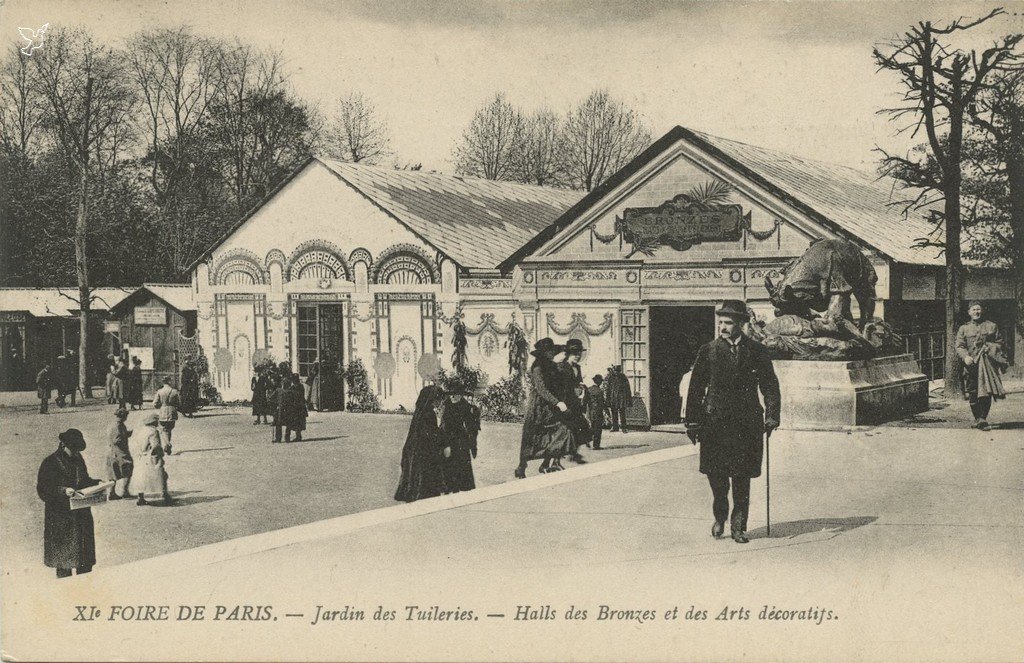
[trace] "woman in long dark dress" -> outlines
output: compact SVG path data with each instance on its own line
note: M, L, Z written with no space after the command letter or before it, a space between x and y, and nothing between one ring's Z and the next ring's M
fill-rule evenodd
M127 391L126 398L132 410L141 410L143 405L143 381L141 365L141 359L134 357L132 359L133 366L128 370L127 384Z
M268 399L268 391L270 388L270 380L268 376L268 369L257 369L257 375L251 379L252 401L252 413L255 418L253 425L259 425L262 417L262 423L268 423L267 418L269 410Z
M477 438L480 428L480 413L478 408L465 399L467 394L461 382L453 381L445 391L450 401L445 403L440 425L441 438L443 447L450 448L450 454L443 459L443 473L446 492L457 492L475 489L472 461L477 455Z
M428 385L423 388L418 397L409 431L403 448L401 462L401 477L394 498L399 501L410 502L425 498L438 496L444 491L443 470L444 449L440 433L438 412L444 403L444 391L436 385Z
M568 406L559 395L563 392L562 379L554 358L565 350L565 346L556 344L549 338L543 338L535 343L535 349L530 353L536 358L530 369L531 389L525 414L521 442L520 462L514 473L517 478L524 478L528 460L543 459L540 471L544 473L563 469L560 460L572 446L572 434L566 423Z
M187 417L192 417L194 413L198 408L199 392L199 376L191 361L187 361L182 369L181 374L180 402L179 413Z

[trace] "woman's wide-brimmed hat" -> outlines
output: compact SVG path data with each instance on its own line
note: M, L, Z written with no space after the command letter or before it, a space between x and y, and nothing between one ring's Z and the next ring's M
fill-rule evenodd
M718 316L726 316L739 318L745 320L749 320L750 316L745 303L739 300L725 300L720 308L716 309L715 314Z
M534 356L539 356L545 354L556 354L565 350L565 346L557 344L548 336L537 341L534 346L534 350L530 353Z
M159 414L156 412L149 412L143 419L143 425L153 425L159 423Z

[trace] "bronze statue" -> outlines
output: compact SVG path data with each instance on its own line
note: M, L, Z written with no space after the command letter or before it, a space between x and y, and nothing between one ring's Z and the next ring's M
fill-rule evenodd
M765 284L776 313L776 319L763 325L753 325L750 333L770 349L774 358L817 360L843 360L868 358L897 352L900 340L886 322L874 318L876 273L870 262L852 242L840 239L820 239L813 242L803 255L791 261L782 271L782 277L776 283L766 276ZM851 297L857 300L859 311L859 324L854 324L851 307Z

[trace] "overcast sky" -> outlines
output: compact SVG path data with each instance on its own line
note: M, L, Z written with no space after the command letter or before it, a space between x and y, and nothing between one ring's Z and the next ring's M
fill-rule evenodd
M634 105L656 137L678 124L724 137L866 169L874 169L873 147L905 144L877 109L892 103L897 81L875 71L870 50L919 20L943 21L961 15L975 16L1004 5L1011 14L989 22L975 36L982 43L1009 32L1024 31L1024 3L875 2L606 2L330 2L326 0L211 0L195 1L81 0L0 0L0 33L17 40L17 27L79 24L112 43L145 26L191 24L200 33L243 40L281 50L289 64L295 91L327 110L332 99L349 90L363 91L387 117L397 160L450 172L452 149L477 108L498 90L528 111L544 105L561 112L599 86Z

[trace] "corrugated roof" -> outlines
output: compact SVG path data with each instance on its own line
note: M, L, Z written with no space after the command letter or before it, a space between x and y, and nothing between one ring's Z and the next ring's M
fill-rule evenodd
M319 158L330 170L395 217L422 238L463 267L493 269L504 259L560 216L582 197L581 192L514 183L360 165Z
M77 287L57 288L0 288L0 311L26 311L35 317L70 316L79 308L77 301L78 294ZM105 287L94 289L91 309L106 311L131 294L132 288L114 288Z
M907 191L894 188L894 180L843 166L806 159L775 150L745 144L676 126L656 141L633 160L602 183L536 236L508 256L500 265L501 271L509 271L516 264L539 249L617 187L679 141L685 141L734 169L750 181L763 187L771 194L795 206L823 225L877 250L896 262L919 265L940 266L945 263L936 248L915 248L918 239L928 236L935 228L918 213L904 217L901 206L890 203L912 197Z
M892 203L912 197L897 187L895 180L844 166L807 159L771 149L754 146L694 131L693 135L720 151L865 243L901 263L929 265L942 265L943 261L936 248L914 248L918 239L928 236L935 228L918 213L904 217L901 206Z

